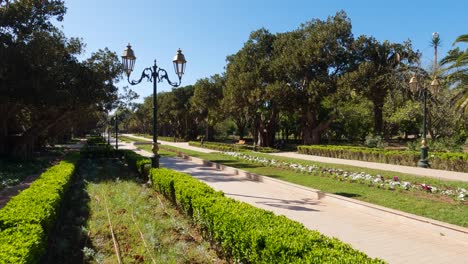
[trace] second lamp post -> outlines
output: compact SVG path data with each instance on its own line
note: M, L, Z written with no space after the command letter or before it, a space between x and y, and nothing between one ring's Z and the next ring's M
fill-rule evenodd
M427 103L428 91L427 86L423 84L421 85L417 77L414 73L409 83L411 91L416 95L419 91L422 97L423 103L423 126L421 148L421 157L417 164L419 168L420 167L427 168L429 167L429 163L427 159L428 155L427 140L426 136L427 132L426 118L427 114ZM440 86L439 82L435 76L430 84L431 95L437 94Z
M179 49L174 57L173 61L175 73L177 74L179 81L178 83L170 82L167 72L163 69L158 67L155 60L153 66L144 69L141 76L139 80L135 81L130 81L130 75L133 70L135 63L136 58L134 52L131 48L129 43L122 56L122 60L123 68L127 76L128 82L132 85L136 85L140 83L145 78L149 81L153 81L153 146L152 150L154 155L152 159L152 168L159 168L159 159L157 137L158 136L157 129L157 83L162 81L164 79L173 87L177 87L180 85L182 76L184 74L186 62L185 58L180 49Z

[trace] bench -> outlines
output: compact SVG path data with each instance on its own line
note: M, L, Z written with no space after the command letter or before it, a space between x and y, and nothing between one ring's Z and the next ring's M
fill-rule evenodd
M245 145L245 140L240 140L235 144L241 145Z

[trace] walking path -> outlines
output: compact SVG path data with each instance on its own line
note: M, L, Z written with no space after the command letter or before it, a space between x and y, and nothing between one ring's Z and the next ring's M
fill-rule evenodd
M215 189L223 191L227 196L276 213L300 222L310 229L317 230L325 235L335 237L347 243L373 257L377 257L392 263L465 263L468 258L468 229L447 224L404 213L375 206L345 198L332 195L328 195L323 198L317 195L316 190L294 185L266 177L262 177L261 181L252 181L229 170L222 171L212 167L203 166L191 161L178 158L161 158L161 166L188 173L211 186ZM136 149L131 144L122 143L121 148ZM147 151L144 156L152 156Z
M281 152L279 153L268 153L271 155L312 161L326 163L347 165L387 171L391 171L434 178L442 180L463 181L468 182L468 173L449 171L424 168L397 165L381 163L369 162L325 157L300 154L296 152ZM219 151L196 147L189 146L187 142L173 142L159 141L163 144L206 153L213 152L219 152ZM127 136L143 140L151 141L151 139L135 136L131 134L123 134Z

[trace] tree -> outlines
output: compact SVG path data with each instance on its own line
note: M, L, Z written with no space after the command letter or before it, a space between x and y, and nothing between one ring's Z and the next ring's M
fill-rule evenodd
M356 41L356 51L354 64L358 65L356 70L345 76L350 79L350 84L356 92L363 95L371 101L373 105L374 122L374 134L382 134L384 126L383 113L384 104L388 94L398 89L402 90L406 88L406 72L409 64L414 62L419 59L419 54L413 51L410 41L406 41L402 44L385 41L381 43L372 37L360 36Z
M441 64L442 66L446 66L441 70L445 75L446 79L453 89L452 92L452 100L456 109L461 113L466 113L468 109L468 48L463 51L458 47L453 49L448 52L447 56L442 59ZM458 37L453 44L454 45L461 43L468 43L468 34L465 34Z
M289 104L294 107L300 112L301 120L302 139L304 144L319 144L322 135L329 127L336 115L333 108L324 107L321 103L328 96L336 92L338 79L345 73L350 66L350 53L353 43L353 36L351 32L351 23L345 12L342 11L324 21L316 19L304 24L298 29L294 31L280 34L275 42L274 48L277 55L274 62L275 72L283 74L282 80L295 91L294 100Z
M210 141L214 141L214 125L222 120L224 116L221 110L221 102L223 94L223 90L225 81L224 77L217 74L207 78L199 79L194 86L194 96L189 100L192 108L191 111L201 119L205 124L205 140Z
M62 1L11 1L6 4L0 2L0 85L0 113L3 117L0 126L0 154L18 158L30 158L34 150L42 146L74 131L81 131L90 127L90 123L82 119L85 115L97 122L93 113L101 111L115 98L117 89L113 84L120 74L119 68L120 63L116 54L107 50L96 52L87 62L79 62L75 56L81 53L84 45L79 39L73 38L69 39L49 21L52 17L60 21L65 13L65 8Z

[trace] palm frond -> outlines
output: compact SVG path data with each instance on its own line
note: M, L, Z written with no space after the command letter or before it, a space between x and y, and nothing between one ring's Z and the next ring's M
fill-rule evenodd
M468 34L465 34L461 35L458 37L457 38L452 45L456 45L457 43L464 42L468 42Z

